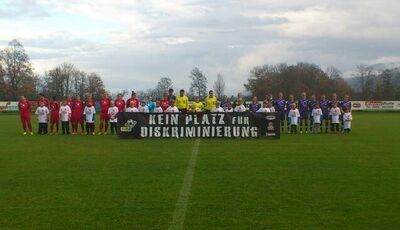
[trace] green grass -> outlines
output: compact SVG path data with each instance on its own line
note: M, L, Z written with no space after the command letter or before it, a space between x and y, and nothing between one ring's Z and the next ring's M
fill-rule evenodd
M186 229L397 229L400 224L400 127L399 113L355 113L354 117L353 132L349 135L324 134L320 135L295 135L283 134L280 140L201 140L184 226ZM154 140L121 140L112 136L22 136L18 116L14 114L0 114L0 229L167 229L171 221L193 146L195 140Z

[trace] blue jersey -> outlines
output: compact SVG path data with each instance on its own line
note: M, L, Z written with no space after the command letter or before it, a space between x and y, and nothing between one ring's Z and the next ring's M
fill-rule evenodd
M305 99L301 99L298 101L298 105L300 113L304 113L308 112L309 108L308 105L309 107L309 100Z
M249 107L250 111L255 112L256 112L261 108L261 104L260 104L256 102L256 103L253 102L249 104Z
M284 113L286 109L286 101L283 99L278 99L274 101L275 107L275 109L277 112Z
M328 100L321 100L319 103L323 114L329 114L331 106L331 102Z
M150 113L154 112L154 107L155 109L156 103L151 101L150 101L147 103L147 107L148 107Z
M343 110L347 109L350 110L352 105L351 102L352 101L342 101L340 104L342 105L340 106Z

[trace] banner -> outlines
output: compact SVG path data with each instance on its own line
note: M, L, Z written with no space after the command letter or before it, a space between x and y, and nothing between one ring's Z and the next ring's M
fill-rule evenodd
M254 113L250 112L238 113L151 113L130 113L124 112L118 114L118 133L120 138L130 138L134 139L147 138L267 138L280 139L280 120L276 113Z
M352 110L364 110L368 111L379 110L392 110L390 111L396 110L400 110L400 101L352 101Z
M13 111L18 111L18 102L5 101L1 101L0 104L0 112L3 111L8 111L6 112Z

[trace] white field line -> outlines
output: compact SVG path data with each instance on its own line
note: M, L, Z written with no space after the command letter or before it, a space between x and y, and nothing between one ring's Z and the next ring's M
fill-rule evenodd
M183 182L177 202L175 208L173 216L173 220L170 226L169 225L169 230L179 230L183 229L183 227L185 219L186 211L189 200L190 192L193 179L194 172L197 159L197 156L199 151L200 139L196 139L193 147L191 157L188 163L187 170L185 174Z

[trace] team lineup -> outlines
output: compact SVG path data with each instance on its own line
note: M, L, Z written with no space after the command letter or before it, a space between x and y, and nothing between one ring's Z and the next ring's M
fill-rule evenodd
M117 113L122 112L165 113L215 113L234 112L238 113L245 112L263 113L276 112L279 117L281 125L281 132L295 133L314 133L329 132L336 133L340 132L347 133L351 131L352 116L351 111L351 103L349 95L344 95L343 100L339 100L338 96L334 93L329 101L325 94L318 97L312 94L309 99L304 91L297 101L292 93L285 99L283 93L278 93L276 100L271 94L266 95L265 99L260 103L256 96L252 97L252 101L247 104L240 93L234 101L230 100L226 95L219 101L211 89L205 100L200 102L200 96L195 96L193 102L189 103L189 97L185 95L185 90L180 90L179 95L175 96L172 88L164 94L163 99L155 101L150 95L144 100L139 100L135 92L132 92L131 97L125 101L120 94L113 101L105 92L99 102L100 119L98 131L98 135L106 135L110 126L110 134L117 134ZM74 135L78 134L95 135L96 103L92 95L87 95L85 102L78 96L74 97L68 96L60 102L54 97L49 100L41 94L37 102L36 114L38 125L38 134L58 134L61 122L61 133L66 135L70 134ZM32 106L25 96L21 96L18 105L24 135L33 135L30 113ZM72 128L70 133L70 123Z

